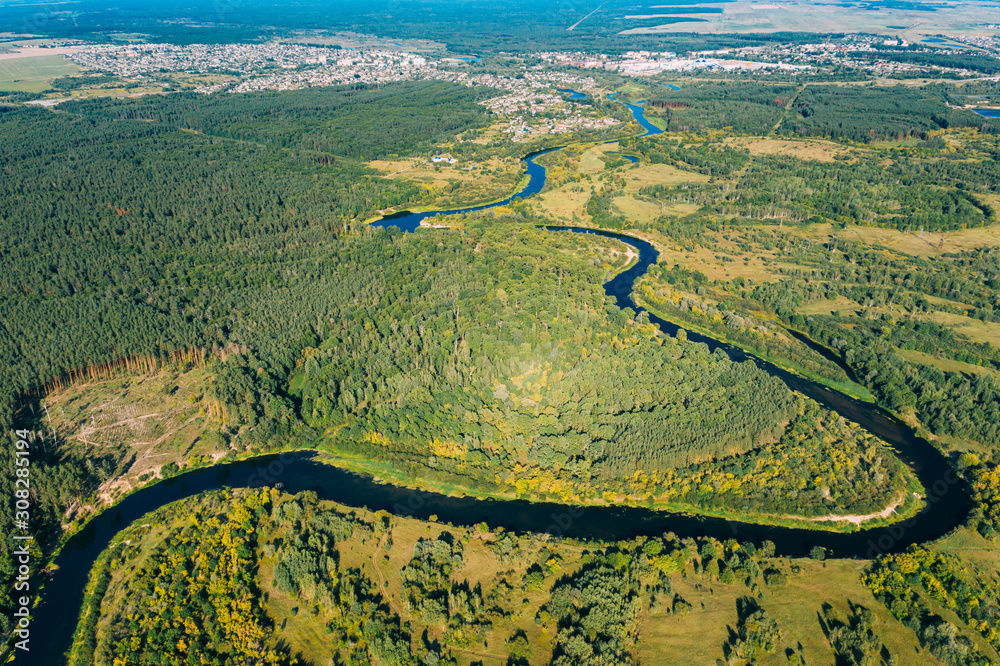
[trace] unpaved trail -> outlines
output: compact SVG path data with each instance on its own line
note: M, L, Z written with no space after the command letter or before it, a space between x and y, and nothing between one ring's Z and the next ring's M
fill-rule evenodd
M881 511L864 515L832 515L813 517L808 517L793 515L784 515L783 518L808 521L813 522L825 522L829 521L848 522L859 525L868 520L879 518L886 518L894 512L899 505L903 502L904 497L902 494L891 504Z
M376 548L372 553L371 560L373 568L377 578L380 591L394 612L401 618L403 618L402 610L398 606L390 594L384 577L377 564L376 559L380 552L382 552L389 534L385 534L382 538Z

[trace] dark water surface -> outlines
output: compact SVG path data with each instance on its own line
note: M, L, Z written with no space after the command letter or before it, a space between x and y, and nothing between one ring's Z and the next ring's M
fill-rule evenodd
M565 93L570 93L569 100L578 100L586 98L586 94L568 88L566 89L556 89L560 92Z
M526 185L514 194L501 201L464 208L444 211L431 211L416 213L408 211L402 211L373 222L373 226L384 227L395 226L405 232L414 232L419 226L422 221L429 218L432 224L434 217L466 213L485 210L496 207L506 205L518 199L526 198L538 193L543 189L546 181L546 174L545 167L535 162L535 158L562 149L559 147L536 152L530 154L524 158L527 168L526 174L529 179Z
M967 487L954 474L944 456L909 428L873 405L846 396L709 337L688 330L688 340L725 353L735 361L750 361L804 394L887 441L927 489L927 507L921 514L900 524L850 533L838 533L760 525L632 507L582 507L550 503L453 497L389 485L318 462L314 451L268 456L191 471L136 492L92 521L85 530L71 538L61 551L31 623L31 652L16 651L16 663L49 666L64 663L63 654L70 646L90 570L98 556L125 526L167 503L215 489L256 487L278 483L289 493L313 489L322 499L424 519L436 514L439 521L468 526L481 522L519 532L542 532L579 539L614 540L672 532L680 536L713 536L717 538L774 542L782 555L805 556L813 546L823 546L831 557L868 558L942 536L964 521L971 507ZM551 230L592 233L621 240L639 251L638 262L603 286L620 307L639 311L631 297L634 282L659 256L653 245L629 235L567 227L546 227ZM399 215L381 220L379 226L394 225L411 232L427 217L482 210L539 192L545 184L545 170L533 159L556 148L527 156L529 182L521 191L502 202L449 211ZM649 312L649 320L673 336L680 327ZM641 107L627 104L650 135L661 131L643 121Z
M546 181L546 168L538 163L534 159L546 154L561 150L561 146L531 153L524 158L528 180L527 184L514 194L500 201L452 210L419 212L401 211L384 217L372 223L373 226L385 228L394 226L405 232L413 232L419 227L422 221L427 220L433 225L433 217L480 211L506 205L518 199L523 199L538 193L544 188ZM643 109L639 106L622 102L631 111L636 121L647 130L641 137L662 133L660 129L651 124L644 118ZM623 156L634 164L638 159L632 156ZM613 95L608 95L611 100L618 101ZM565 88L562 92L570 91L582 95ZM606 143L612 143L618 140L613 140Z

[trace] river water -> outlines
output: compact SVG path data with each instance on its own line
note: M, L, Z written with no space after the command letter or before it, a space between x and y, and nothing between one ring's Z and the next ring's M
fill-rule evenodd
M31 652L17 652L16 663L48 666L65 662L62 656L70 647L90 570L98 556L125 526L165 504L214 489L258 487L280 483L286 492L313 490L323 499L426 520L435 514L439 521L468 526L482 522L517 532L546 532L555 536L594 540L618 540L640 535L710 536L757 542L771 540L782 555L806 556L814 545L826 548L829 556L869 558L942 536L964 521L971 507L967 489L941 454L907 427L873 405L855 400L716 340L688 331L688 341L723 351L735 361L750 361L804 394L887 441L928 490L927 507L920 515L897 525L848 533L767 526L635 507L582 507L550 503L453 497L378 483L373 479L318 462L315 452L305 451L219 465L189 472L137 491L96 518L62 548L33 617ZM603 285L606 292L621 307L639 311L631 297L634 283L659 256L652 244L629 235L570 227L548 227L552 232L594 233L619 239L638 250L638 262ZM529 184L505 201L451 211L400 214L374 223L412 231L427 217L483 210L538 193L545 185L545 169L533 159L558 148L526 156ZM647 312L649 319L667 333L674 335L679 326ZM648 135L660 131L643 119L641 106L628 105Z
M570 93L569 98L571 100L580 100L586 98L586 94L581 92L576 91L572 89L567 88L565 89L558 89L558 92L566 93Z

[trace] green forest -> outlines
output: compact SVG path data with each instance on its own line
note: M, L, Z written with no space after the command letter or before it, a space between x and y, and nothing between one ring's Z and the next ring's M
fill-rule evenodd
M530 201L454 217L455 228L405 232L368 226L382 211L434 205L442 193L376 172L368 162L437 154L460 136L477 136L496 121L480 102L497 91L425 81L284 92L75 100L51 109L0 103L0 260L0 422L8 433L0 460L13 468L17 428L30 430L34 566L42 567L64 538L68 510L81 519L100 506L99 490L128 471L141 453L126 445L95 450L54 440L46 395L110 375L140 379L163 368L208 373L191 397L225 460L307 447L356 470L438 491L575 504L623 504L849 531L857 525L819 520L916 514L927 492L880 438L791 389L759 366L659 330L639 308L619 308L601 284L632 261L613 240L541 229L552 222ZM1000 437L1000 347L988 335L1000 321L998 250L966 244L944 251L944 234L992 231L998 206L997 123L949 105L945 86L879 87L700 82L652 98L647 105L665 134L621 140L592 178L569 173L581 150L553 157L562 184L576 185L591 225L649 235L662 257L636 285L637 304L897 413L950 455L975 505L968 522L935 546L858 563L780 558L773 545L661 536L609 545L512 534L492 526L455 526L348 509L274 490L206 494L163 509L122 533L93 569L70 661L74 664L302 663L469 664L492 659L509 664L640 664L669 646L674 624L706 643L724 664L820 662L889 664L911 653L953 664L985 664L999 647L995 596L988 580L947 551L968 543L990 554L1000 529L996 444ZM11 630L15 507L0 508L0 630ZM779 601L790 587L804 595L825 575L845 589L834 605L793 619ZM862 239L874 233L928 236L925 255L886 250ZM822 160L762 150L748 139L765 136L771 141L816 140ZM727 618L707 640L689 620L708 608ZM621 207L624 199L661 211L644 222ZM652 167L671 177L628 181L629 171ZM163 467L162 478L215 458ZM0 491L14 496L14 477L0 475ZM481 159L491 148L476 143L465 154Z
M692 301L682 293L711 293L722 315L715 324L705 316L692 317L681 309L680 318L725 330L727 321L759 311L773 313L786 327L801 331L840 356L857 379L883 404L902 413L913 413L932 433L970 440L991 446L998 440L997 419L1000 414L1000 383L992 370L1000 366L1000 350L994 345L967 336L933 318L952 313L971 320L995 324L997 252L988 248L945 253L933 260L907 256L894 257L862 243L845 240L816 244L789 234L739 230L733 233L742 243L778 253L784 266L777 270L789 279L779 282L759 282L742 279L715 281L676 269L651 273L642 298L670 316ZM942 365L916 362L906 355L909 350L983 369L979 372L965 372ZM801 314L803 305L818 300L856 304L828 313ZM766 349L798 366L803 352L772 344ZM745 334L749 348L768 345L766 336L751 331Z
M892 663L986 664L998 636L995 591L977 580L978 572L940 549L916 548L861 564L826 560L820 548L808 559L789 560L775 553L774 544L671 536L600 544L509 533L482 525L464 528L351 509L318 500L311 491L293 495L273 490L212 493L166 505L124 529L93 570L69 662L73 664L220 664L251 655L254 663L421 664L637 664L654 658L683 660L686 641L726 664L828 662L854 665Z
M5 172L0 218L5 238L0 305L6 332L1 350L4 422L44 432L44 406L37 400L46 388L111 373L208 363L214 379L201 398L205 409L221 415L224 443L242 452L260 452L322 442L331 451L387 462L402 474L455 484L477 491L564 499L665 499L670 492L659 481L676 468L737 456L781 441L791 420L805 418L790 390L758 368L657 333L647 322L610 304L600 289L599 249L578 237L539 231L539 220L522 207L497 215L482 212L465 221L465 233L415 234L370 230L361 223L381 207L409 205L423 195L412 186L378 177L362 163L378 156L424 152L437 135L478 127L487 121L475 91L440 83L412 83L372 90L349 89L210 98L185 96L73 102L58 111L6 106L0 117L0 161ZM31 526L44 555L58 543L61 513L133 462L127 449L95 459L78 450L50 446L38 436L31 451L37 505ZM393 130L375 142L370 128L384 121ZM1 516L8 535L14 518L9 506Z
M658 90L650 100L651 113L661 117L670 132L698 132L703 130L728 128L739 134L765 135L775 129L780 134L823 137L862 143L912 137L925 138L930 131L950 128L975 127L994 133L1000 130L1000 124L969 110L949 108L954 92L944 85L914 87L899 85L891 87L773 84L750 81L736 82L694 81L677 90Z

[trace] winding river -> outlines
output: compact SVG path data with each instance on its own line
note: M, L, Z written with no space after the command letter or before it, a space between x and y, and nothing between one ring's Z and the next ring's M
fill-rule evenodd
M466 208L450 210L419 212L401 211L374 222L372 226L386 227L395 226L406 232L413 232L420 226L422 221L428 218L480 211L506 205L520 199L526 198L539 193L544 186L546 181L545 168L534 160L540 156L561 150L561 146L532 153L523 158L526 165L527 184L514 194L500 201Z
M541 532L578 539L613 540L672 532L682 537L710 535L718 538L774 542L782 555L805 556L813 546L823 546L831 556L863 558L904 549L907 545L934 540L963 522L971 507L968 492L942 455L913 431L873 405L857 401L716 340L688 331L688 341L703 343L730 356L734 361L752 361L785 383L886 440L927 489L927 508L919 515L896 525L847 533L768 526L634 507L612 506L577 506L523 501L455 497L378 483L370 477L354 474L321 462L312 450L200 468L137 491L90 522L85 529L68 540L55 561L55 567L33 616L31 652L17 652L16 663L46 665L63 663L63 654L69 649L90 570L98 556L125 526L167 503L215 489L256 487L280 483L286 492L313 490L323 499L423 519L436 515L440 521L465 526L481 522L518 532ZM638 310L631 298L634 283L659 256L652 244L629 235L597 230L552 226L552 232L595 233L627 243L638 251L638 262L603 285L620 307ZM545 169L533 159L558 148L526 156L529 183L513 196L501 202L452 211L401 214L375 223L413 231L426 217L483 210L540 192L545 183ZM667 333L674 334L679 327L648 312L649 319ZM629 105L645 128L640 107Z

